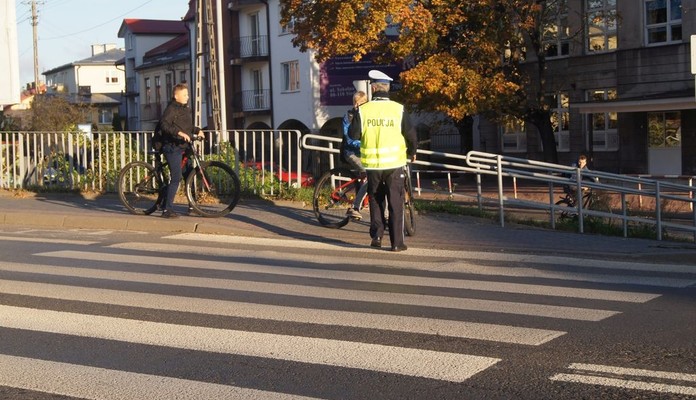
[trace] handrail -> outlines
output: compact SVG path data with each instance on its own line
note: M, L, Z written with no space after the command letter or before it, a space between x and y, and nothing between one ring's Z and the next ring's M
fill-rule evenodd
M418 149L416 154L435 155L446 162L430 162L417 159L414 164L440 168L445 172L457 171L476 175L477 191L476 198L481 209L483 204L481 176L487 175L496 177L498 190L497 203L501 227L505 225L505 206L520 206L537 209L549 210L551 227L555 229L555 215L561 207L554 205L556 199L554 189L559 186L567 185L575 189L577 198L581 198L583 186L599 190L621 197L621 213L584 209L582 204L577 205L579 233L584 233L585 218L591 216L618 219L623 223L624 237L628 236L628 222L649 224L655 226L657 240L662 240L663 228L669 228L691 232L696 242L696 211L693 186L658 180L586 169L477 151L470 151L465 155ZM505 197L504 192L504 178L512 178L515 183L520 179L548 184L548 202L541 202ZM665 221L662 214L666 200L688 203L691 214L691 226ZM342 139L320 135L309 134L302 137L302 149L326 151L337 155L340 151L333 143L340 143ZM647 217L628 215L626 195L654 198L655 202L653 212L655 217ZM330 144L321 146L322 141ZM462 160L465 165L458 165ZM418 174L418 169L411 172Z

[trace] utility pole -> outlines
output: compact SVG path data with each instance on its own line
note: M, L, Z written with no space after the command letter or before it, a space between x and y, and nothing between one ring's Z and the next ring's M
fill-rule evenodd
M39 77L38 54L38 37L37 30L38 20L36 4L36 0L32 0L31 5L32 14L32 18L31 22L33 29L33 51L34 73L34 85L35 93L39 93Z
M203 86L205 83L204 78L204 70L210 81L210 104L207 104L210 109L212 116L212 121L208 121L209 125L208 127L225 134L220 103L220 85L219 72L217 68L217 42L214 30L215 23L213 12L212 0L198 0L196 10L195 82L196 86L194 102L194 124L200 127L202 122ZM206 42L207 44L207 61L205 48ZM218 7L222 6L218 2ZM220 140L220 134L217 139Z

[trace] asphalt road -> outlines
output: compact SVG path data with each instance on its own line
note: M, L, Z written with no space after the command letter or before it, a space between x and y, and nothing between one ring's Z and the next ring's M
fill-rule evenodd
M293 238L201 234L192 232L148 232L3 226L0 237L0 399L208 399L212 398L431 399L686 399L696 397L696 323L696 274L690 265L611 261L581 256L519 254L470 250L450 250L413 246L403 254L366 248L360 243Z
M91 199L70 194L20 198L4 195L0 205L0 399L117 398L140 399L166 398L485 399L685 399L696 398L696 248L690 244L572 234L512 225L502 228L489 220L433 214L418 216L418 235L406 239L410 249L400 254L368 247L367 223L351 223L339 231L318 226L310 209L294 203L243 202L225 219L185 217L176 220L128 215L112 195Z

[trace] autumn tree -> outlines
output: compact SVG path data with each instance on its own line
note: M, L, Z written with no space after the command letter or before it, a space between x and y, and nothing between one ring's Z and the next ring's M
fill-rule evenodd
M72 131L76 130L79 123L83 122L85 114L89 111L89 106L82 106L69 103L65 97L61 96L49 96L44 94L35 96L32 103L30 120L31 125L29 129L33 131Z
M294 37L293 44L303 51L312 50L318 63L337 55L353 54L356 62L368 53L377 54L377 61L402 61L410 66L400 77L404 88L399 96L402 101L420 110L441 112L450 118L462 133L467 131L467 123L472 115L481 114L494 120L505 115L515 116L535 126L541 137L546 161L557 162L557 157L549 104L546 103L546 94L544 40L546 35L555 32L547 29L565 3L561 0L552 1L530 0L377 0L366 2L359 0L329 0L325 1L282 0L282 23L293 23ZM398 36L388 36L389 28L397 28Z

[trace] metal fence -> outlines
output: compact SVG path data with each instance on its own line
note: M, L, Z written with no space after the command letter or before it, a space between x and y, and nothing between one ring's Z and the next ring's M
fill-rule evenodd
M499 155L485 152L471 151L464 155L418 149L418 160L412 164L422 167L411 169L418 183L415 188L419 192L423 191L418 174L425 172L436 172L447 175L457 173L474 175L476 192L466 195L475 198L480 210L486 205L497 208L500 226L504 226L506 213L521 208L539 210L546 215L552 228L556 228L557 216L564 210L556 204L561 187L568 186L573 190L578 198L582 198L583 187L588 187L616 200L613 207L604 210L586 209L580 201L575 209L579 232L584 233L588 218L598 217L620 222L623 232L623 236L627 238L630 226L645 225L654 227L657 240L663 240L663 230L669 229L691 234L696 242L696 211L694 195L693 177L688 177L687 184L588 170L583 170L573 167ZM303 135L302 148L337 155L340 139L316 135ZM540 198L521 198L505 195L520 182L532 183L546 191ZM668 204L682 204L679 221L665 217L665 209ZM482 179L486 175L495 180L495 195L484 196ZM629 196L638 199L643 207L639 213L629 209ZM422 161L429 158L436 159L441 162ZM451 184L448 193L453 194Z
M153 131L125 132L97 132L87 133L79 132L0 132L0 189L17 189L35 187L59 187L63 189L88 190L113 193L119 172L127 163L138 160L150 162L154 160L150 150ZM244 190L272 194L279 190L308 184L308 174L302 171L302 154L300 150L300 132L296 130L232 130L224 132L205 130L206 140L197 146L204 159L217 159L228 163L239 174Z

